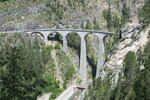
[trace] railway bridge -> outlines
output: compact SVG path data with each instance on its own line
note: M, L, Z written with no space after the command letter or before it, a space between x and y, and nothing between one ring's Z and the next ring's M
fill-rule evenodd
M69 29L36 29L38 30L25 31L29 34L41 34L41 35L44 39L45 43L49 42L48 41L48 36L52 34L51 33L55 32L60 34L63 38L63 50L67 55L68 51L67 39L67 35L72 33L73 32L77 33L81 38L81 42L80 55L80 68L79 72L80 74L80 78L84 81L86 81L87 77L87 66L86 61L87 63L86 52L86 45L85 36L88 34L94 34L98 36L99 40L99 46L98 59L96 73L96 78L99 77L99 70L101 69L104 62L104 52L105 54L104 48L104 44L103 40L106 35L113 35L113 33L109 32L104 32L92 30L85 30Z
M46 44L48 41L49 34L50 35L54 32L59 33L63 38L63 50L67 55L68 53L67 36L67 35L72 33L74 32L78 34L81 38L80 56L80 68L79 72L80 74L80 78L84 81L88 80L87 79L87 65L86 61L87 63L86 52L86 45L85 36L88 34L93 34L97 35L97 36L99 40L99 44L98 49L99 47L98 56L97 66L96 73L96 78L100 77L99 76L99 71L102 67L104 62L104 55L105 51L104 48L104 44L103 40L106 35L113 35L113 33L111 32L104 32L92 30L85 30L69 29L36 29L38 30L22 31L21 31L1 32L0 33L6 33L27 32L29 34L40 34L43 38Z

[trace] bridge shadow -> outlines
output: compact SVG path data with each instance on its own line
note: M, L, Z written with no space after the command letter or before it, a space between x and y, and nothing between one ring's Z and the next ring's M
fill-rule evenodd
M93 62L91 58L87 56L87 60L90 66L91 66L92 72L92 78L93 80L96 76L96 71L97 67Z
M80 48L81 44L81 37L79 36L80 35L75 32L71 32L67 35L68 47L72 48L77 51L78 56L80 57L80 50L81 46Z
M57 41L61 44L63 45L63 40L58 36L56 36L53 38L48 37L48 41Z
M58 41L62 46L63 44L62 36L58 34L53 38L49 37L48 36L48 40L51 41ZM80 56L80 45L78 46L79 45L75 45L69 42L67 42L68 47L72 48L77 51L79 58Z
M80 47L74 45L70 43L68 43L68 47L75 49L77 51L79 58L80 56Z

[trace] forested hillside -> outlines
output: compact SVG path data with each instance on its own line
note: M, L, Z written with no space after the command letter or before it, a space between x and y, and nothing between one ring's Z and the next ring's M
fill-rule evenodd
M112 89L111 88L110 84L109 84L111 79L105 79L105 80L103 83L99 78L94 84L93 82L93 86L91 86L90 85L88 94L85 98L85 100L149 100L150 98L150 91L149 93L150 87L150 75L149 77L150 72L149 68L150 64L150 42L148 42L144 50L144 52L139 51L139 54L137 55L133 52L128 52L125 58L124 63L124 76L123 78L120 73L120 77L118 83L116 87ZM144 68L140 69L139 70L139 66L141 66L141 62L143 64Z
M149 59L150 53L150 39L149 41L150 35L150 31L145 31L147 27L148 30L149 28L150 19L149 14L150 16L149 10L150 2L147 0L146 2L145 0L145 5L140 9L139 10L139 14L138 16L141 23L141 30L138 32L134 30L134 31L127 33L129 34L127 35L132 34L131 37L134 41L130 44L128 44L128 41L131 41L126 38L130 38L130 36L124 37L120 42L124 41L127 39L126 45L122 50L127 50L126 47L130 47L133 45L131 44L137 41L135 40L139 37L140 39L142 35L140 36L138 36L142 30L143 31L146 33L143 34L148 34L148 36L146 37L148 40L148 42L145 47L142 47L137 50L137 52L134 51L134 49L130 49L133 51L129 51L125 56L122 64L119 67L115 62L111 63L117 66L109 66L112 67L117 67L113 69L115 70L110 69L107 69L107 65L103 67L105 68L101 71L99 72L102 73L104 69L105 70L109 70L107 71L109 72L105 78L106 79L100 79L104 77L102 77L98 79L90 86L89 85L89 89L85 97L85 100L149 100L150 98L150 94L149 90L150 84L150 75L149 77L150 72L149 67L150 69L150 57ZM117 77L114 75L115 71L117 72L118 71L119 77ZM115 82L113 85L114 80L117 80L117 83L114 87ZM118 49L114 49L114 53L120 50ZM118 61L122 58L117 59L118 64L120 62ZM144 40L143 40L140 42L144 42ZM121 55L121 54L122 53L118 54ZM136 36L135 34L136 32Z
M70 61L68 57L64 55L64 53L60 48L58 44L57 43L54 47L52 46L47 46L43 45L43 44L39 38L36 38L25 33L8 34L2 33L0 35L0 99L3 100L18 100L22 99L27 100L34 100L40 95L45 92L46 93L52 92L51 98L53 99L56 98L59 94L63 92L69 82L72 78L73 74L75 75L74 70L74 68L71 62L65 63L67 61L65 60ZM55 51L57 51L56 58L59 59L63 59L60 61L57 60L58 64L58 66L54 63L54 59L52 59L52 57L51 53ZM61 80L63 81L58 81L57 73L61 74L62 75ZM59 65L59 73L57 68ZM59 64L64 64L60 66Z

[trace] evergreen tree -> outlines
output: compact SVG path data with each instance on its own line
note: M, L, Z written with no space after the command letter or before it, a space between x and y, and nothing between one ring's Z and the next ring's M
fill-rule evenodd
M97 20L96 19L95 17L93 21L94 27L93 28L94 30L98 30L99 29L99 25Z
M142 22L144 27L148 26L150 22L150 15L149 10L150 12L150 0L145 0L145 4L144 5L139 11L139 16L138 16L140 20L140 22Z
M32 41L30 46L29 44L25 42L26 40L25 36L24 38L20 37L20 39L17 39L21 41L16 47L14 42L13 44L14 46L9 45L8 46L6 42L6 46L2 47L5 49L3 51L4 55L0 59L3 63L0 64L0 67L3 67L3 70L2 70L4 74L0 76L1 77L0 81L1 89L0 87L1 92L0 97L1 100L22 100L20 99L27 100L35 100L39 94L40 95L42 92L42 88L45 87L45 82L42 77L44 71L44 67L41 65L43 65L41 61L42 61L42 58L39 62L39 60L41 56L40 49L38 45L37 40L34 41L36 42L34 45ZM5 60L5 61L3 60L4 58Z
M132 98L133 86L133 85L136 78L135 74L137 69L138 69L137 64L136 56L134 52L129 51L126 56L124 62L125 63L124 66L125 67L124 72L124 76L125 80L122 84L121 89L121 96L120 94L121 100L127 99L128 100L131 98Z
M130 8L128 6L127 8L126 1L124 1L122 11L122 25L126 23L130 17Z
M136 74L138 67L137 68L137 63L136 56L134 52L129 51L126 56L124 60L124 69L125 67L124 72L124 76L122 79L121 74L118 82L118 83L113 93L112 99L113 98L115 100L134 100L135 97L133 89L135 80L136 80ZM123 79L124 81L121 80Z
M144 63L145 61L144 66L145 68L137 74L139 74L139 76L136 82L135 83L134 88L136 96L136 99L135 100L139 99L140 100L150 100L150 51L149 53L150 49L150 43L149 41L144 51L143 58Z
M84 29L84 22L81 23L81 28Z
M91 24L89 20L88 19L86 24L85 29L91 29Z
M108 10L104 10L102 14L104 18L107 22L107 28L110 30L112 26L112 16L111 9L110 4Z

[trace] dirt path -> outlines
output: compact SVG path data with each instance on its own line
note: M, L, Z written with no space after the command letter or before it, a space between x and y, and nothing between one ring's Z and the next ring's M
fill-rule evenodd
M50 94L45 94L37 99L38 100L49 100L49 98L51 94L49 93Z

